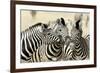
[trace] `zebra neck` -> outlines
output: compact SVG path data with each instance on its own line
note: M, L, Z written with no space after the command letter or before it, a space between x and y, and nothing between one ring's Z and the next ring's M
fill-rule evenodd
M54 44L47 45L46 52L45 53L47 58L52 61L57 61L61 56L62 50L61 46L56 46L58 45L54 43Z
M86 59L88 56L88 52L86 44L83 38L81 38L80 42L76 44L75 42L75 49L73 51L73 56L72 54L73 59L82 60Z
M58 42L57 42L53 44L55 48L57 48L58 49L62 47L62 44Z

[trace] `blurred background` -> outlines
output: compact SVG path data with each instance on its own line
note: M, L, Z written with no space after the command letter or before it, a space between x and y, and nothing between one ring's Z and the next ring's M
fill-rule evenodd
M63 17L65 20L66 24L69 23L68 20L72 20L71 21L72 24L73 22L81 17L82 17L82 28L83 32L82 36L85 36L89 34L89 13L83 13L69 12L55 12L51 11L53 12L49 11L42 11L28 10L21 10L21 31L23 31L29 27L39 22L46 23L46 24L50 23L51 26L55 25L52 23L54 22L59 18ZM68 24L67 26L70 31L71 28L71 24Z

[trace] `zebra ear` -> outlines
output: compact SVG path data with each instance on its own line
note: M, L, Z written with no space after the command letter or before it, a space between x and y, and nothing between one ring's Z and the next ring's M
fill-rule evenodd
M75 21L75 28L79 30L82 29L82 20L83 14L81 13L77 14L76 13L74 19Z
M57 19L56 23L59 25L61 25L66 26L64 18L59 18L61 19Z
M79 20L75 21L75 28L79 30L83 29L82 28L82 19L77 19Z
M77 29L79 29L80 18L77 22L76 20L75 27Z
M80 19L76 21L75 24L75 28L80 31L81 35L82 35L83 30L82 29L82 20Z
M42 31L41 29L42 32L47 31L48 27L48 26L49 25L45 24L40 25L42 26Z
M66 25L65 22L64 18L61 18L61 23L65 26Z
M60 19L57 19L56 22L58 24L60 24Z
M46 28L44 29L48 28L48 25L47 24L42 24L42 28Z
M60 25L61 21L60 23L60 19L58 19L53 23L55 23L52 28L53 32L54 31L57 29L58 25Z

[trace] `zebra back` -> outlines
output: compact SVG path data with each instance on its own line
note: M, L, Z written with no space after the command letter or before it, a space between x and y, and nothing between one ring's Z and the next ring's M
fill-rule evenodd
M43 24L42 26L42 23L40 23L35 25L31 27L30 27L21 33L21 59L28 60L30 60L33 53L35 53L40 46L44 44L49 44L53 42L58 41L59 43L60 40L58 36L53 32L51 31L53 30L47 29L49 28L45 25Z

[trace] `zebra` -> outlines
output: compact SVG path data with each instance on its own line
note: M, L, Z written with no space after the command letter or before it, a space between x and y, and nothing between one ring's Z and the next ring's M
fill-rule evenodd
M63 45L61 45L65 42L64 41L63 42L61 38L59 42L56 42L58 41L53 42L50 44L44 44L38 49L37 50L33 55L32 58L32 62L46 62L55 61L59 61L61 59L62 55L62 51ZM60 35L60 37L61 37L61 36Z
M67 36L65 39L65 41L63 47L63 53L62 60L70 60L71 59L74 47L74 44L71 40L70 36Z
M62 40L64 41L62 45L63 45L62 50L62 56L60 60L65 60L67 55L68 58L68 53L66 53L66 47L68 50L68 46L69 48L70 49L71 49L69 46L73 46L74 45L73 42L72 43L69 35L69 29L67 25L70 25L68 24L72 25L72 21L69 19L67 20L67 24L64 19L65 18L60 17L62 18L57 19L55 24L54 25L52 29L56 34L62 36ZM73 54L72 53L72 50L69 51L69 55ZM71 51L71 52L70 53L70 51Z
M85 40L82 36L82 32L83 32L81 27L80 26L82 25L78 24L81 22L81 19L78 19L75 24L75 27L74 25L71 31L71 34L70 39L71 37L69 44L69 45L64 47L65 51L66 56L67 54L66 58L69 60L84 60L89 58L89 53L88 46ZM70 46L71 44L71 48ZM69 49L69 47L70 47L70 48ZM68 56L69 56L69 57L68 58Z
M30 62L31 57L33 53L35 53L38 48L43 44L49 44L54 41L55 41L55 40L59 42L60 40L58 36L54 33L50 30L52 29L48 29L48 26L46 24L40 23L38 23L34 25L25 30L26 31L21 32L21 59L26 61Z
M54 32L58 35L60 35L62 37L62 41L64 42L67 36L69 36L68 33L69 35L67 25L65 22L64 18L60 17L62 18L58 18L56 21L55 23L54 21L54 24L52 28L51 28L53 31ZM62 44L61 43L59 47L62 47L61 49L63 49L63 47L61 46L63 46L63 42ZM61 56L63 57L63 50L62 51ZM61 61L62 59L62 58L60 59ZM70 22L69 20L68 22Z
M56 61L56 60L58 60L59 58L56 57L56 58L52 58L53 55L52 54L57 54L57 52L56 51L54 52L52 50L57 49L57 47L54 46L57 45L59 49L59 51L60 52L58 57L62 56L62 48L64 48L62 47L63 46L63 43L61 43L60 46L58 42L55 43L51 43L51 44L45 44L42 47L40 47L40 49L37 49L37 52L35 52L35 54L33 54L33 63L34 61L37 61L35 60L37 58L37 60L41 60L40 58L40 54L39 51L41 48L44 48L46 51L44 52L44 54L43 54L45 58L44 59L42 58L43 60L42 61L48 61L48 60L51 60L54 61L54 60ZM61 41L59 42L64 41L66 36L68 36L68 29L65 23L65 21L64 18L58 18L51 29L53 32L55 32L56 35L58 36L61 36L62 39L61 39ZM54 47L53 49L52 47ZM44 59L46 59L46 60L44 60ZM51 53L53 53L51 54ZM52 24L51 24L52 25ZM43 50L43 49L42 49ZM44 54L45 54L45 55ZM55 56L55 55L54 55Z
M62 18L58 18L54 23L51 23L52 27L52 29L51 27L52 31L56 33L56 35L58 35L62 36L63 39L61 40L65 40L65 37L68 36L68 31L67 24L65 22L64 18L60 17Z

